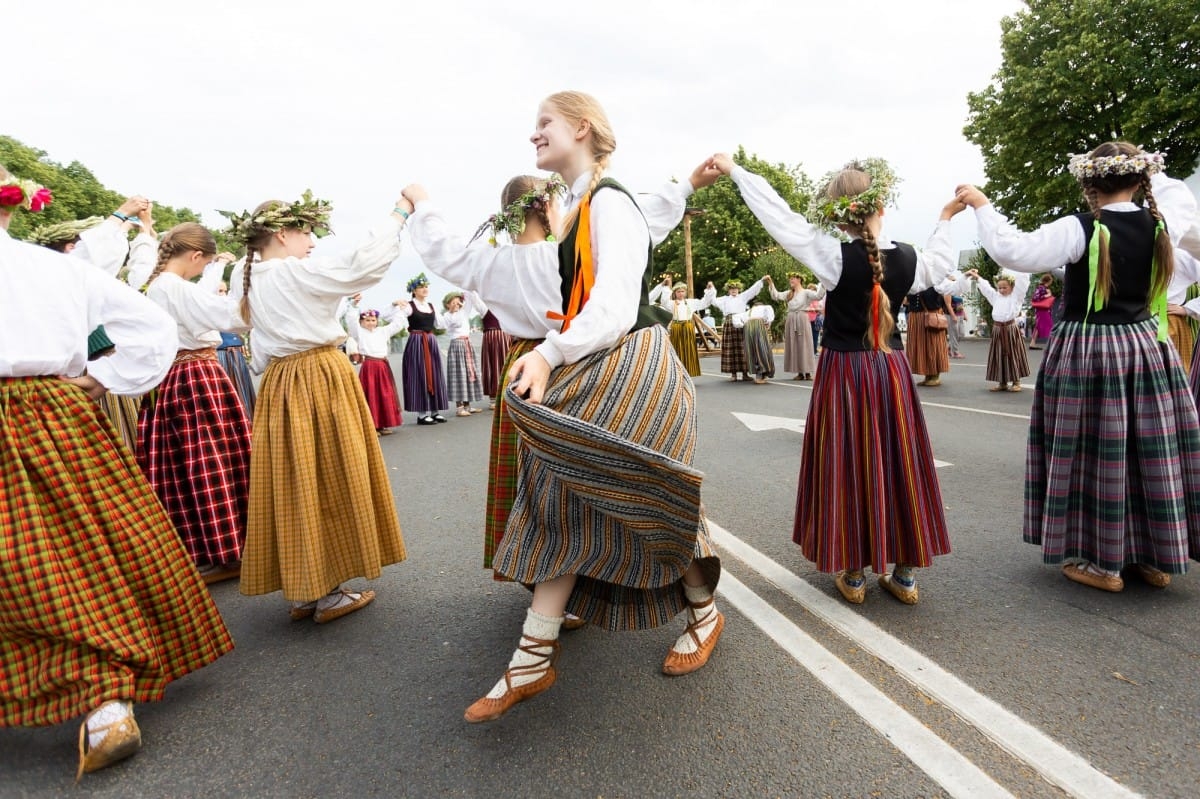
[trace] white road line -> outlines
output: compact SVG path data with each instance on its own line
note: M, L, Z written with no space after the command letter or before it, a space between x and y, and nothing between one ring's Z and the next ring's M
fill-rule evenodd
M887 664L925 694L934 698L976 728L1001 747L1036 770L1045 779L1078 799L1140 799L1140 795L1129 790L1095 768L1087 761L994 701L980 694L949 672L842 604L828 596L710 520L707 521L715 543L787 594L815 616Z
M721 598L748 618L866 722L954 797L1013 799L1013 795L833 654L827 650L729 573L723 572L720 583Z

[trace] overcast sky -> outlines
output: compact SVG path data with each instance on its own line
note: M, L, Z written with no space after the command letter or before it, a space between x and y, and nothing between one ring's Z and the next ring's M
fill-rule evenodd
M0 132L44 151L57 163L82 162L110 189L196 210L214 228L224 223L215 209L243 210L269 198L294 199L307 187L334 204L334 237L321 241L317 252L342 253L391 208L404 185L420 181L465 234L495 210L501 186L513 175L537 171L529 138L540 99L559 89L579 89L597 96L608 112L619 142L610 172L634 191L652 190L670 177L684 178L706 155L739 147L772 163L798 164L815 179L855 157L884 156L901 177L899 207L888 211L884 234L921 245L957 182L983 182L982 160L976 147L963 139L967 93L984 89L1000 65L1000 19L1024 7L1015 0L865 0L842 2L652 0L554 4L465 0L396 3L379 0L196 0L114 5L86 0L8 2L0 13L6 79L0 87ZM376 306L402 295L405 281L423 267L407 250L369 299ZM975 243L974 218L967 212L954 220L955 239L962 249Z

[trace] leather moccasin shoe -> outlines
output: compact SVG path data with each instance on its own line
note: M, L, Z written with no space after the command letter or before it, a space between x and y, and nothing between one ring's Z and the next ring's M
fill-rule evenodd
M1164 588L1170 585L1171 579L1171 575L1156 568L1143 564L1135 564L1134 570L1140 578L1146 583L1154 587L1160 588Z
M689 653L681 653L671 649L663 663L662 672L670 676L681 676L695 671L706 665L721 635L724 625L724 615L714 610L699 622L691 621L684 632L691 636L696 643L697 649ZM712 628L707 637L701 642L697 631L711 625Z
M1112 575L1098 571L1088 563L1070 563L1063 565L1062 572L1069 580L1103 590L1111 592L1119 592L1123 590L1124 584L1122 578L1117 575Z
M105 735L95 747L90 746L90 738L86 719L81 725L79 739L79 752L80 758L76 778L77 783L83 774L99 770L131 756L140 750L141 746L140 730L131 712L126 717L95 731L105 731Z
M321 609L319 604L313 615L314 621L319 624L330 622L361 609L372 602L376 596L374 590L354 591L349 591L342 589L341 594L351 600L341 604L337 604L327 609Z
M847 571L840 571L835 576L835 585L843 597L849 602L853 604L862 604L865 599L866 584L864 578L858 586L854 586L849 583L847 579Z
M556 682L556 670L554 665L559 652L558 640L550 641L523 636L520 648L526 652L541 657L540 661L529 666L508 668L505 672L504 677L506 692L498 698L482 697L466 709L464 719L470 723L480 723L498 719L514 706L550 688ZM511 680L515 677L532 675L544 670L544 673L534 681L514 686ZM541 650L550 647L550 654L545 654Z
M894 578L893 574L883 574L878 577L879 585L899 600L905 604L913 605L918 603L919 598L919 592L915 583L911 586L906 586Z

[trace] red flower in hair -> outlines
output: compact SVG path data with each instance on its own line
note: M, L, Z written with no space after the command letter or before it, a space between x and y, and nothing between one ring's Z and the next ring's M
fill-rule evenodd
M51 191L43 187L36 191L30 201L30 210L33 212L39 212L51 203L53 199Z
M0 206L18 206L24 201L24 193L21 187L17 185L9 184L0 186Z

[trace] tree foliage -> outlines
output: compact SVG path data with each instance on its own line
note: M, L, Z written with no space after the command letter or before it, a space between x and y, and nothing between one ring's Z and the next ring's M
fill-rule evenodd
M86 166L76 161L64 166L49 159L45 152L25 145L11 137L0 135L0 162L14 175L35 181L51 189L54 201L39 214L20 212L14 215L8 232L15 238L26 239L31 231L48 224L82 219L94 216L106 217L121 205L126 196L105 187ZM160 233L181 222L200 222L200 215L187 208L175 208L155 202L153 213L156 228ZM214 231L219 250L231 248L220 231Z
M1200 152L1200 11L1194 0L1027 0L1026 9L1002 20L1002 64L989 87L968 97L970 112L964 135L983 150L989 198L1019 226L1028 229L1046 220L1087 208L1077 185L1064 168L1070 154L1086 152L1105 141L1124 140L1165 154L1168 172L1185 178L1195 170Z
M755 262L768 253L782 252L745 204L732 180L722 177L713 186L701 189L692 196L690 205L703 213L693 216L691 227L694 279L697 295L710 280L720 289L728 279L739 279L748 285L770 272L781 286L786 286L786 280L779 281L786 268L779 275ZM733 158L737 164L764 177L793 209L806 210L813 191L812 181L804 174L799 165L792 167L770 163L746 154L740 146ZM684 233L681 225L654 252L657 270L684 274ZM794 265L795 260L782 253Z

